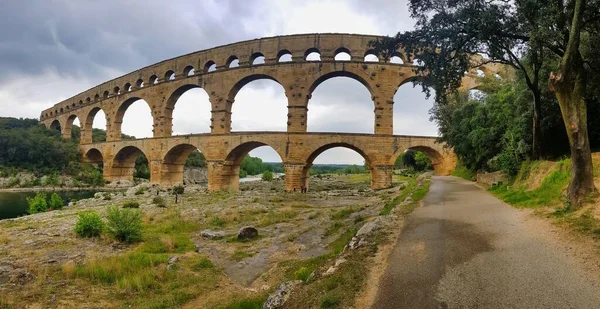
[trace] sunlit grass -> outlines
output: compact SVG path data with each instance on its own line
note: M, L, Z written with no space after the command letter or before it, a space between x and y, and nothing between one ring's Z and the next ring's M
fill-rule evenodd
M531 190L526 190L520 187L505 184L491 187L490 191L505 202L518 207L529 207L552 206L559 204L562 200L563 191L568 184L571 178L571 167L570 160L568 159L557 162L551 173L543 179L538 188ZM530 171L530 166L525 166L521 168ZM519 174L530 174L522 172ZM522 176L526 178L527 176Z

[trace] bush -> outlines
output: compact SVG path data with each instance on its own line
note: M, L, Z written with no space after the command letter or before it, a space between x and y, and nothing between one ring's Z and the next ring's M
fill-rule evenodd
M123 242L131 243L140 241L142 236L142 216L140 210L124 209L119 209L119 207L113 205L108 207L107 214L107 231L117 240Z
M41 212L46 212L48 209L48 207L45 194L40 192L41 193L37 193L35 197L26 199L29 206L29 214L33 214Z
M20 185L20 179L14 176L11 176L8 181L7 186L9 188L15 187L19 185Z
M96 237L100 236L105 227L105 225L98 213L93 211L87 211L78 213L78 220L75 226L74 230L78 236L83 237Z
M301 267L301 268L297 270L294 274L294 276L296 280L300 280L304 282L307 282L311 275L312 271L306 267Z
M63 208L64 206L64 201L57 193L53 193L51 196L49 201L48 202L48 208L52 210L58 210Z
M136 190L135 195L140 195L144 194L144 193L146 190L146 188L144 187L140 187Z
M124 201L123 208L139 208L139 202L135 201L126 201L125 203Z
M183 185L178 185L173 187L173 194L178 195L179 195L183 194L185 189Z
M153 198L152 203L159 207L163 207L163 208L167 206L166 204L166 200L162 197L161 196L157 196Z
M59 186L60 184L60 180L57 173L53 173L47 177L45 181L45 185L48 186Z
M262 175L262 180L265 181L269 181L269 182L273 180L273 174L272 172L267 170L268 171L264 171Z

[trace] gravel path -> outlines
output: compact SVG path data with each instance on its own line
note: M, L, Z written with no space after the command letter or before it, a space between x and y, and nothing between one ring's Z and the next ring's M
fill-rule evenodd
M379 283L379 288L372 308L528 308L600 308L600 285L598 279L598 271L586 272L581 262L571 254L566 246L555 240L547 224L523 211L512 208L471 183L455 177L434 177L434 181L423 205L407 218L405 226L389 256L386 270Z

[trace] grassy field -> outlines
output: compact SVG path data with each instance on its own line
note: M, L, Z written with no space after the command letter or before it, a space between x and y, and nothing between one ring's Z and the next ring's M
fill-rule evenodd
M325 179L311 179L311 191L307 194L281 192L282 182L243 184L241 192L226 192L186 191L177 205L169 194L152 188L131 196L113 194L110 199L103 198L79 201L74 207L19 219L0 222L0 253L30 273L34 279L0 288L1 308L18 305L78 308L85 304L100 308L238 308L260 308L270 289L283 280L290 279L306 280L313 271L329 263L330 259L340 254L359 228L385 209L396 207L412 191L415 203L401 206L400 214L409 213L426 191L426 186L416 188L416 178L395 176L393 188L376 191L369 190L370 178L368 174L329 176ZM77 213L83 209L96 211L103 216L108 206L133 200L139 202L143 218L143 235L141 243L121 244L106 235L96 239L77 238L73 231ZM341 297L354 295L366 271L365 259L373 253L374 247L352 257L340 272L323 282L307 282L307 291L322 289L327 292L315 307L343 308L353 300ZM258 227L260 238L250 241L238 241L235 236L239 228L248 225ZM205 229L224 231L228 237L215 240L202 239L199 232ZM158 207L151 202L158 195L165 197L166 207ZM313 250L317 254L302 256L306 250ZM323 243L312 244L315 237ZM273 246L279 248L274 252L270 251Z

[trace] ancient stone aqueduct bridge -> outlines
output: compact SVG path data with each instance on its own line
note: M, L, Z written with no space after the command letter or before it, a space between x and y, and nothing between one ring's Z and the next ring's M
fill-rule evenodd
M424 151L432 161L437 174L449 174L454 168L457 159L451 149L435 142L435 137L393 136L393 99L397 89L403 84L418 78L413 65L368 60L367 55L373 54L367 45L375 36L347 34L308 34L275 37L250 40L192 53L154 64L106 82L65 100L42 112L40 119L47 127L60 129L64 138L70 138L73 121L78 117L81 125L81 151L86 162L103 163L105 179L111 181L132 180L135 160L141 152L148 158L152 183L172 185L182 182L184 164L188 155L198 148L208 161L209 190L238 189L240 161L255 147L270 145L281 157L285 170L285 187L289 192L308 185L308 173L314 159L325 150L339 146L353 149L363 156L371 168L371 188L383 188L391 185L393 165L397 157L407 149ZM307 133L307 113L312 92L322 81L339 76L350 77L362 83L371 94L374 106L375 134ZM236 94L245 84L258 79L274 80L283 86L288 100L287 132L231 132L231 114ZM212 108L211 133L180 136L172 136L172 114L178 99L186 90L201 87L208 93ZM142 98L149 104L153 118L153 138L121 141L121 126L125 112L130 104ZM92 125L96 112L104 110L107 126L107 142L92 143ZM476 72L470 72L462 83L471 88L476 85ZM335 56L343 51L352 57L349 61L335 60ZM306 60L307 55L316 52L321 56L319 61ZM396 55L408 64L408 58L400 49ZM240 66L229 67L236 59ZM281 61L290 55L291 61Z

